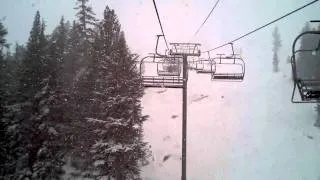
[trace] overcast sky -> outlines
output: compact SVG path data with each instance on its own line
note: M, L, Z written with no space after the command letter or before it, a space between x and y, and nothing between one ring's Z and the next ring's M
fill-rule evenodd
M305 4L311 0L221 0L212 15L196 37L192 36L203 21L217 0L156 0L166 36L169 42L185 42L190 41L202 43L202 50L206 50L214 47L231 40L292 10ZM15 42L24 43L27 41L36 10L39 10L42 18L46 21L47 27L47 33L50 33L58 23L63 14L66 19L71 21L75 19L75 0L1 0L0 13L0 17L4 17L4 24L8 28L9 34L7 38L10 43L14 44ZM102 13L106 5L114 9L120 20L122 27L125 32L129 47L134 52L142 54L152 52L155 44L155 35L161 33L160 29L153 6L152 0L91 0L91 4L98 18L102 18ZM250 44L257 47L261 44L271 43L272 39L271 33L275 25L278 25L285 52L291 48L291 44L294 38L301 30L305 22L314 19L320 19L320 3L318 2L293 15L236 43L237 47L243 44Z

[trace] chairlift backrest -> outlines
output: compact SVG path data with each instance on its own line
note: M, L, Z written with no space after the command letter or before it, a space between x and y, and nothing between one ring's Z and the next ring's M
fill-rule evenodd
M215 72L216 68L214 60L210 59L199 59L196 64L196 69L197 73L211 73Z
M292 77L294 84L291 100L294 103L320 103L320 73L318 74L320 67L320 58L319 54L320 46L320 31L307 31L298 35L295 39L292 46L292 55L291 59L292 71ZM315 47L310 49L296 49L297 41L308 35L314 35L319 37L319 40L312 38L313 40L317 40ZM297 88L300 96L300 100L296 100L295 94Z
M180 59L182 58L176 57L166 57L162 59L164 60L157 63L157 71L159 76L180 76L181 72L181 64Z
M143 58L140 62L140 73L143 87L162 88L182 88L183 86L183 79L181 76L177 75L176 71L172 71L172 74L168 73L168 69L166 69L168 63L164 62L164 57L160 56L151 56L153 55ZM159 72L155 75L151 73L151 75L147 73L147 74L144 73L143 68L146 63L151 65L151 67L156 68L154 67L159 68L159 66L164 65L165 69L165 70L163 75L159 75ZM155 71L160 70L158 69L154 69ZM144 67L146 68L150 67L149 65L148 67Z

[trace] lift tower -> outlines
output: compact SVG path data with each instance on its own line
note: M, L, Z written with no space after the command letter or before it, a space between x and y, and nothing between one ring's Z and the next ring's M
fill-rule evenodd
M183 62L183 104L182 108L183 112L182 123L182 171L181 180L186 180L186 166L187 158L186 160L187 148L187 94L188 66L188 62L187 60L188 56L195 56L199 57L201 54L200 49L199 51L200 44L196 43L169 43L172 47L172 49L170 49L169 54L172 56L182 56Z
M187 146L187 91L188 69L188 56L194 56L198 57L202 54L199 49L201 45L197 43L170 43L171 49L165 52L167 54L159 54L158 49L159 38L164 35L157 35L157 41L155 50L155 54L148 56L144 57L140 62L140 72L142 81L142 85L147 88L162 88L160 87L169 88L181 88L183 89L182 118L182 161L181 165L182 169L181 180L186 180L186 166L187 158L186 160ZM143 74L143 65L146 63L156 65L157 75L147 76ZM182 69L183 73L181 78L181 62L182 64Z

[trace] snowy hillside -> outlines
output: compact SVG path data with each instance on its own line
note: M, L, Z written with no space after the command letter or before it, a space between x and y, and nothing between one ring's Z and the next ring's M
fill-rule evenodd
M247 72L244 83L236 83L211 81L209 75L197 74L193 71L189 72L188 89L188 126L187 149L187 176L189 180L193 179L210 180L244 180L282 180L286 179L295 180L318 180L320 176L320 131L313 126L316 115L311 104L292 104L290 100L292 88L290 77L290 67L283 61L281 65L281 73L272 74L271 61L266 54L258 54L246 55L247 65ZM181 178L181 145L182 89L158 89L147 88L143 100L143 113L151 116L144 125L145 141L149 142L153 155L149 164L143 168L143 176L145 180L176 180Z

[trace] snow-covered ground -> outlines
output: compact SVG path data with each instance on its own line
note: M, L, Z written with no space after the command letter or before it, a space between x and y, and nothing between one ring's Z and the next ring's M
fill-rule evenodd
M320 130L313 126L316 116L312 104L292 104L290 100L292 88L290 77L290 67L283 62L279 73L273 75L271 65L273 60L265 58L264 54L246 55L247 65L247 72L244 83L211 81L209 75L203 74L197 74L193 71L189 72L188 89L188 111L187 164L187 176L189 180L225 180L287 180L320 180ZM150 164L143 168L143 179L148 180L176 180L181 178L181 149L182 89L165 89L147 88L142 101L143 113L151 117L144 124L145 141L150 143L153 156L150 160Z

